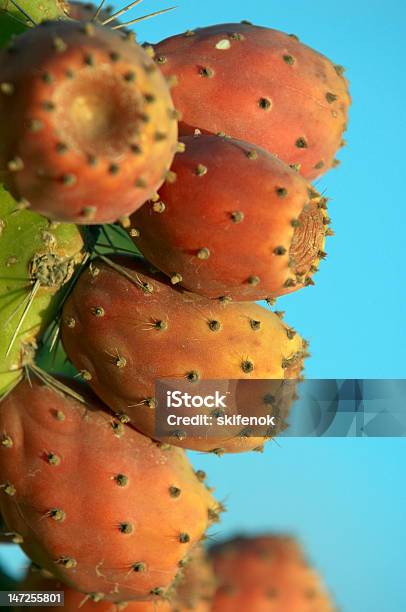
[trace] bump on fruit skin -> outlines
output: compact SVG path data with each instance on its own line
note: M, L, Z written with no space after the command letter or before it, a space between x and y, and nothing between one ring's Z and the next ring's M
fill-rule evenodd
M0 127L0 165L6 184L15 197L24 199L33 209L53 219L84 224L109 223L129 214L151 197L164 180L177 148L177 123L168 85L152 59L145 50L127 37L106 27L72 21L58 21L28 31L13 42L13 54L4 49L0 55L0 82L12 87L12 94L0 93L0 112L10 119Z
M309 285L322 257L327 229L326 199L321 197L307 181L284 163L261 148L240 141L207 135L183 137L187 151L176 158L172 167L179 179L173 184L165 184L159 192L159 200L165 204L165 211L156 215L153 203L148 202L131 217L131 228L137 228L137 234L133 239L137 247L155 266L188 290L212 298L227 296L239 301L251 301L269 298L292 292ZM206 172L197 174L196 168L204 168Z
M182 378L195 385L206 379L244 379L248 380L264 379L271 384L281 385L284 379L295 379L300 376L306 351L306 345L299 335L288 333L289 329L277 315L255 304L214 301L174 288L164 276L156 272L150 274L150 264L135 259L114 257L113 262L115 269L103 261L95 261L100 273L94 278L88 269L82 274L64 306L62 329L62 340L67 353L77 369L88 368L91 374L90 385L114 413L127 415L132 425L148 436L155 437L155 405L145 399L154 397L156 380L160 378ZM264 437L249 437L242 434L240 426L220 428L215 437L187 437L175 434L164 441L186 448L221 453L249 450L263 445ZM126 367L119 369L112 363L111 354L118 354L126 358ZM105 315L97 319L92 313L95 303L103 307ZM263 398L260 387L256 388L258 408L263 408ZM73 317L78 324L73 328L64 323ZM247 391L249 406L253 409L253 393ZM285 417L289 407L282 406L281 411ZM116 270L118 265L122 267L123 274ZM212 321L219 322L214 331ZM146 283L150 290L145 292Z
M12 447L0 446L0 509L8 530L18 533L23 537L22 547L35 563L53 574L68 585L86 594L100 592L107 601L144 600L161 600L170 587L178 571L178 563L202 537L209 524L209 514L218 508L209 491L197 478L183 451L174 447L163 449L151 440L125 425L123 435L117 437L112 427L112 418L98 400L81 388L72 387L86 397L86 405L34 380L21 382L0 404L0 429L15 441ZM166 491L174 484L183 491L180 498L172 498ZM59 465L49 465L44 452L60 456ZM134 527L130 534L120 530L121 523L131 523ZM64 512L64 520L55 520L52 510L56 508ZM188 533L188 541L179 542L182 533ZM57 418L58 410L66 416L62 421ZM13 488L13 494L7 494L6 487Z
M38 338L55 315L60 302L58 292L63 285L69 281L77 265L82 260L83 239L77 227L66 224L54 224L37 214L24 209L4 189L0 187L0 397L21 378L24 365L32 361L36 348ZM10 343L23 315L25 307L30 300L30 296L33 298L20 327L12 349L7 353Z
M212 26L195 30L193 36L177 35L164 40L154 47L163 74L177 76L178 84L173 93L175 105L182 113L180 134L193 134L195 129L214 134L221 133L253 143L267 149L289 164L299 164L301 173L308 179L314 179L332 167L335 154L341 145L342 135L346 128L350 99L347 80L331 61L287 34L274 30L245 23L232 23ZM208 66L210 70L210 78L205 78ZM207 69L202 76L202 67Z
M249 538L239 537L212 547L210 554L218 581L218 588L213 601L212 612L231 612L237 610L273 610L295 612L334 612L336 608L325 589L319 576L308 564L298 543L291 537L279 535L266 535Z

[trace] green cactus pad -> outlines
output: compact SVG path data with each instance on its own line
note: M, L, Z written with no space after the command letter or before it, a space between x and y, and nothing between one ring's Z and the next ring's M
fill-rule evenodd
M44 20L61 19L66 18L67 4L62 0L26 0L18 0L18 4L23 10L23 12L9 0L0 0L0 47L5 46L13 36L22 33L34 24L24 15L24 12L31 17L34 23L39 23Z
M82 256L83 241L79 229L74 225L52 223L42 216L26 210L18 210L16 203L4 189L0 187L0 397L12 387L21 378L23 365L33 359L38 336L54 317L60 301L57 292L71 277Z

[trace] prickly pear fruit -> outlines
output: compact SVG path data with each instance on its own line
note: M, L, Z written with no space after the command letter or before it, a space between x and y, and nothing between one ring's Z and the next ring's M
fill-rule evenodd
M188 290L212 298L227 296L239 301L253 301L289 293L313 283L312 276L324 255L324 245L328 219L325 211L326 203L304 178L266 151L243 142L206 135L183 138L186 148L185 153L176 157L173 167L178 179L161 187L158 201L149 202L132 216L130 232L137 246L154 265Z
M64 590L64 607L67 612L72 612L80 609L84 612L118 612L124 609L128 612L185 612L192 609L196 612L209 612L211 601L215 591L215 582L212 567L207 558L206 554L201 547L197 546L193 550L174 592L167 600L157 601L135 601L115 603L105 600L99 600L97 594L85 595L65 585L54 577L50 573L32 565L18 590L55 591ZM58 608L49 607L49 612L57 612Z
M347 82L343 75L343 68L330 62L326 57L299 42L297 38L278 31L245 23L233 24L216 25L166 39L155 47L157 61L165 75L176 75L178 84L173 93L175 105L182 114L181 134L192 133L195 128L212 133L224 132L229 136L257 144L275 154L289 164L300 165L302 174L312 180L333 166L335 153L342 144L342 134L345 129L350 101Z
M35 352L37 338L54 316L60 302L58 291L70 280L77 264L81 261L83 242L80 232L76 226L68 224L54 224L38 214L24 210L19 210L14 200L4 189L0 187L0 397L22 377L24 365L31 361Z
M0 48L9 42L12 37L25 31L35 23L35 25L45 20L54 19L62 19L65 15L65 4L64 0L41 0L41 3L36 0L18 0L18 3L14 3L10 0L0 0Z
M210 612L211 608L211 604L217 585L212 565L205 550L202 546L197 546L192 552L188 561L185 567L184 572L176 588L172 603L173 612L180 612L188 610L192 610L196 612Z
M88 2L84 3L80 1L69 0L68 5L68 13L70 18L81 21L91 21L97 13L98 8L95 4ZM97 21L100 22L109 17L112 11L111 7L106 7L99 12Z
M33 380L21 382L0 404L0 428L2 439L0 446L0 509L8 529L21 537L23 549L36 564L52 573L69 586L90 596L117 602L129 600L160 600L171 586L182 562L205 533L213 514L217 514L217 506L210 493L195 474L182 449L162 447L109 415L97 399L80 391L86 403Z
M61 324L62 339L66 352L74 364L104 402L119 416L150 437L156 437L155 425L156 401L154 385L158 378L172 378L190 381L192 393L200 381L216 379L281 379L297 377L302 367L306 348L302 339L275 314L255 304L216 302L175 288L159 273L150 272L148 264L126 257L113 259L114 269L103 261L97 260L82 274L65 304ZM174 435L163 440L190 449L218 452L238 452L260 447L265 438L244 436L241 425L211 429L213 436L205 430L204 435L191 437L179 436L175 427ZM248 397L249 409L255 403L252 397ZM187 408L188 415L194 415L194 408ZM258 400L263 405L262 395Z
M83 224L112 222L131 213L148 199L164 181L177 146L177 120L167 83L146 51L129 38L110 29L89 23L71 21L47 23L18 37L9 49L0 53L0 115L3 119L0 125L0 164L5 181L13 195L35 210L53 219Z
M291 537L273 536L260 536L252 538L238 538L214 547L211 551L215 574L219 583L212 607L213 612L233 612L238 609L250 612L331 612L335 609L317 573L308 565L298 544Z

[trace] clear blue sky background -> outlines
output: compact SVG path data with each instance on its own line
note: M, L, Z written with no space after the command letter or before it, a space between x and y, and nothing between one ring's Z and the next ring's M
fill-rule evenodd
M404 76L406 5L402 0L342 0L338 3L298 0L285 2L226 0L180 1L177 12L146 23L138 30L141 39L153 41L192 27L244 19L297 34L301 40L347 67L353 98L348 147L339 154L343 165L318 182L318 187L332 197L330 212L336 234L328 246L329 257L317 278L316 286L279 300L277 308L286 310L286 320L310 340L312 356L307 365L307 377L405 378L405 241L406 211L403 182L405 174L405 113L406 86ZM193 454L195 465L206 470L220 497L227 499L229 510L214 537L219 538L240 531L283 530L298 534L314 564L319 568L343 612L404 612L406 608L405 566L406 534L406 489L405 485L406 443L401 439L283 439L279 444L271 443L264 455L251 454L218 458ZM24 561L8 548L0 547L0 558L21 567ZM144 10L162 8L163 0L146 1Z

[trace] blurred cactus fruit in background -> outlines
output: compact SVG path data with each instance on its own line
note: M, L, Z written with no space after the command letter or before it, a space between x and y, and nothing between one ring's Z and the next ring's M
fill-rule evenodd
M172 599L172 604L173 612L185 612L192 609L196 612L211 612L211 603L216 589L217 583L211 562L208 557L206 550L201 546L196 546L191 553L190 557L183 570L183 574L180 578Z
M158 199L147 203L131 217L131 226L128 231L145 257L176 282L190 291L212 298L227 296L238 301L263 299L289 293L314 283L312 278L325 254L324 249L326 233L330 233L328 225L327 202L305 179L287 165L264 150L246 143L214 136L199 135L183 138L187 151L176 157L172 169L178 180L165 184L160 191Z
M174 378L190 382L191 394L199 381L214 379L286 379L300 377L307 346L300 336L274 313L256 304L230 303L226 300L211 300L173 287L163 275L151 268L150 264L134 258L116 257L110 262L96 260L84 271L65 304L62 319L62 339L66 352L82 376L113 411L148 436L155 437L155 421L156 413L155 382L159 379ZM212 451L220 447L225 452L237 452L259 447L265 440L241 435L241 427L223 428L223 435L212 438L206 430L202 437L180 438L174 436L165 441L190 449ZM249 407L253 409L252 400L248 393Z
M69 587L54 577L47 571L34 566L30 567L25 578L19 586L19 590L53 591L64 591L64 609L68 612L73 612L79 609L85 612L118 612L124 609L128 612L186 612L190 610L197 612L210 612L212 598L215 592L216 584L212 567L202 546L196 546L192 551L190 556L176 581L176 585L166 599L150 601L123 601L116 604L100 598L100 594L96 593L85 595ZM58 607L47 607L51 611L57 611Z
M0 397L22 377L24 366L32 362L37 345L38 337L54 317L60 304L59 290L71 279L76 267L83 258L82 248L83 244L81 233L76 226L68 224L54 224L45 218L30 211L20 209L9 193L0 187Z
M70 18L80 21L90 21L94 19L97 14L97 22L102 22L110 17L112 12L112 6L105 6L98 12L98 5L88 2L84 2L72 0L67 2L67 12Z
M155 193L165 179L177 147L177 114L173 106L168 84L148 52L134 42L132 37L95 24L71 21L55 21L31 30L18 37L0 54L0 115L8 118L0 124L0 155L1 175L13 195L28 206L52 219L85 224L113 222L133 212Z
M249 612L334 612L336 609L322 583L320 576L307 562L299 545L293 538L275 535L252 537L239 537L212 547L211 556L218 585L212 608L213 612L234 612L238 610Z
M173 93L175 105L182 114L181 134L193 133L196 128L209 133L224 133L233 138L238 138L265 148L289 164L294 164L307 179L314 179L335 165L334 156L342 144L342 135L346 128L350 99L347 81L343 75L343 67L332 63L329 59L300 42L296 36L242 22L217 25L198 29L165 39L155 46L157 62L165 74L176 75L178 84Z
M128 32L130 31L124 28L117 19L114 18L113 11L113 6L99 3L97 5L92 3L71 0L68 3L67 13L70 18L79 21L91 21L102 26L106 21L106 27L113 28L116 26L123 31Z
M183 450L158 444L107 414L98 400L78 386L69 388L69 395L59 381L55 389L34 379L20 383L0 404L0 429L3 435L0 450L0 507L8 532L18 535L22 548L37 565L47 570L71 587L86 594L99 593L100 598L116 602L130 600L162 600L170 590L178 573L195 545L202 539L211 522L217 519L221 510L208 489L194 472Z

